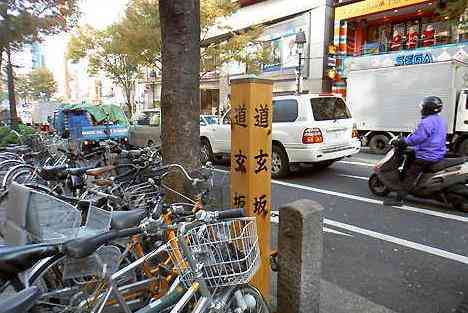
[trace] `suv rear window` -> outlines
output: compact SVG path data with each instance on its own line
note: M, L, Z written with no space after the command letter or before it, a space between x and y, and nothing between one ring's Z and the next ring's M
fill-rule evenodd
M273 101L273 122L293 122L297 120L298 114L298 104L296 100L290 99L284 100L277 100Z
M318 98L313 98L310 100L315 121L321 121L343 119L347 119L352 117L345 103L341 98L333 97L320 97Z

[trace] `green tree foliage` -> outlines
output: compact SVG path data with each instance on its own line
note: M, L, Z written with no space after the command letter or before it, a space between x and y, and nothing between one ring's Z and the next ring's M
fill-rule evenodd
M78 4L78 0L10 0L0 2L0 15L2 18L0 21L0 48L5 48L9 46L20 46L25 43L29 43L40 40L42 35L54 34L64 30L74 25L77 21L79 11Z
M28 78L30 85L31 94L33 98L38 100L40 99L48 101L57 90L57 84L55 80L52 72L46 68L39 68L33 70L28 76Z
M200 0L200 28L202 44L201 61L201 72L202 78L206 73L218 70L225 64L234 61L246 64L248 69L253 72L259 70L261 64L267 62L270 54L267 50L263 49L258 37L264 29L260 27L234 32L230 27L221 27L225 35L221 38L207 39L215 28L219 28L218 21L233 14L239 7L228 0ZM117 26L122 39L126 41L130 53L143 65L155 68L161 69L161 34L158 4L156 0L131 0L126 11L125 17Z
M87 58L89 62L88 67L88 71L92 76L102 72L111 79L117 85L121 87L125 94L128 113L131 117L133 111L135 83L140 76L139 59L129 52L129 47L118 31L116 25L112 25L104 30L100 31L88 26L81 28L76 35L72 37L68 45L68 58L73 62L77 62L82 59Z
M24 103L28 103L31 98L31 89L30 84L29 75L16 75L15 80L15 88L16 94L20 100Z
M159 16L159 7L155 1L147 0L132 0L128 6L123 19L115 27L128 51L136 60L139 64L161 70L161 28Z
M17 76L15 78L16 93L21 100L27 104L30 99L39 100L43 100L48 101L57 90L57 84L55 80L52 72L46 68L39 68L33 70L30 74Z
M0 2L0 69L3 52L7 53L7 75L8 89L12 127L16 127L19 120L16 110L16 102L14 80L14 74L12 62L12 55L25 44L40 40L43 35L54 34L72 27L76 23L79 11L78 6L79 0L9 0Z
M1 102L8 98L8 94L2 81L0 81L0 102Z

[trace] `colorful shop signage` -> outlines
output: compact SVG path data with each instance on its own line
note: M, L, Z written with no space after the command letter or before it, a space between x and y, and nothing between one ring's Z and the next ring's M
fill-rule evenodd
M346 77L349 71L398 66L416 64L420 64L438 62L444 62L453 60L465 63L468 63L468 43L463 43L459 44L455 44L430 48L421 48L413 50L404 51L375 55L367 55L355 57L345 57L342 62L342 66L339 70L339 72L342 77Z
M348 19L354 17L361 16L393 9L420 3L427 2L427 0L367 0L363 1L357 2L351 4L342 6L335 8L335 20L339 20Z
M396 55L395 60L395 65L398 66L406 65L423 64L431 63L435 62L433 56L429 53L415 53L413 54L402 54Z

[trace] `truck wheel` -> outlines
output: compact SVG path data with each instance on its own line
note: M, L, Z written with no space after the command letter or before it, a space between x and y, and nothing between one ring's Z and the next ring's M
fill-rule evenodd
M388 136L381 134L380 134L372 136L369 142L369 146L371 150L375 153L380 154L384 154L388 152L390 148L389 144L390 140Z
M459 146L458 153L462 156L468 156L468 137L461 142Z
M378 196L383 197L387 196L390 192L390 188L389 190L381 181L378 177L377 174L373 173L369 179L368 184L370 190L373 194Z
M201 162L203 165L207 163L208 162L212 162L213 164L214 158L211 146L208 140L204 138L202 139L201 140L201 145L200 149L201 155Z
M278 145L273 145L272 148L272 169L271 167L272 178L281 178L286 176L290 173L289 160L287 155L283 148Z

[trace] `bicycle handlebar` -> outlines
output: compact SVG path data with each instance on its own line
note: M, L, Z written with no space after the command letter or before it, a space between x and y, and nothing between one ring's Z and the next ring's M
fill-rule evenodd
M231 219L245 217L245 209L243 208L237 208L235 209L229 209L222 211L218 211L218 218L222 220L223 219Z
M120 200L120 198L116 196L102 192L101 192L97 190L92 189L88 189L88 192L95 195L102 197L115 202L119 202Z

